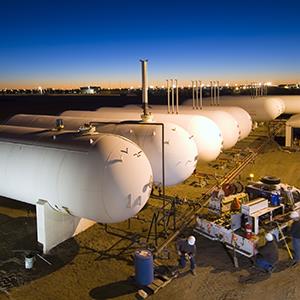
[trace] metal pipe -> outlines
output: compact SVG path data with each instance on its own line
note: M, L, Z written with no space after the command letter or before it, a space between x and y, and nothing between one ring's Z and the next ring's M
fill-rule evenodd
M210 93L211 103L209 104L213 105L213 90L212 81L210 81Z
M147 66L148 60L140 60L141 64L142 74L142 101L143 113L145 116L148 115L148 81Z
M156 124L160 124L162 132L162 184L163 202L163 213L164 219L163 223L164 227L164 232L162 233L166 234L167 232L166 225L167 225L166 221L165 204L166 206L165 188L165 134L164 123L158 123Z
M214 107L215 103L215 96L214 91L215 93L214 88L214 81L212 81L212 104Z
M220 103L220 88L219 81L217 81L217 104L219 107Z
M263 93L262 95L262 88L260 84L259 89L259 94L262 98Z
M213 94L213 81L210 81L210 86L211 100L211 105L212 107L214 103Z
M217 105L217 81L214 82L215 96L215 105Z
M198 98L198 80L196 80L196 109L200 108L199 107Z
M203 100L202 97L203 99L202 94L202 81L199 81L200 85L200 109L204 108L203 107Z
M171 109L173 115L174 113L174 81L175 80L171 79L171 104L172 108Z
M216 105L216 81L213 81L213 91L214 101L214 105Z
M168 114L170 113L170 92L169 85L169 81L167 78L166 82L167 80L167 100Z
M178 81L179 80L175 79L176 89L176 114L180 113L179 112L179 94L178 85Z
M261 97L262 96L261 91L261 85L259 85L258 90L258 96Z
M192 81L192 101L193 109L195 109L195 103L194 88L194 81Z
M215 81L215 104L217 107L218 103L218 95L217 97L218 92L218 88L217 81Z

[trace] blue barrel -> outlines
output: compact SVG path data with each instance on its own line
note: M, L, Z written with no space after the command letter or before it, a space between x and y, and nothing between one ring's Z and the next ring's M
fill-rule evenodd
M280 204L280 196L277 194L272 194L271 197L271 205L274 206L279 206Z
M135 264L135 279L137 283L137 284L145 286L151 284L154 279L153 259L153 255L152 254L149 250L142 249L135 251L135 260L134 258Z

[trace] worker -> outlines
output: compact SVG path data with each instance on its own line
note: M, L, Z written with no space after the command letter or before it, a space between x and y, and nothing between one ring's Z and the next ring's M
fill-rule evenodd
M267 272L272 272L273 269L278 260L278 246L275 240L274 241L274 236L270 233L265 234L266 243L264 246L259 248L256 256L256 260L255 262L256 266L266 271Z
M191 235L186 239L182 239L177 242L177 249L179 257L179 267L184 268L185 268L186 264L186 260L190 260L190 270L194 276L195 274L196 276L196 269L195 271L196 265L195 261L196 249L196 241L195 237Z
M291 211L290 217L293 221L290 231L290 233L292 237L292 242L294 254L294 262L297 263L300 261L300 219L299 212L295 211L293 211L292 213Z

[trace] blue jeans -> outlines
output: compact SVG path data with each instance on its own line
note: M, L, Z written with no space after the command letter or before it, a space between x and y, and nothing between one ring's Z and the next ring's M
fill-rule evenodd
M262 258L256 258L255 264L260 268L266 271L271 271L273 267L273 265L268 262L264 259Z
M297 263L298 262L300 261L300 238L292 238L292 242L294 253L294 259Z
M179 260L180 267L185 268L186 264L186 261L185 256L183 253L180 257L180 262ZM196 266L195 259L195 257L194 256L190 256L189 261L190 259L190 266L191 270L194 270Z

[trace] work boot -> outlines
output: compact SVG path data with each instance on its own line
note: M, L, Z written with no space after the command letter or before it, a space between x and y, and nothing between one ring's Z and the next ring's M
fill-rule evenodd
M196 276L197 274L195 269L191 269L191 272L193 276Z

